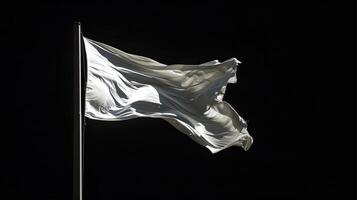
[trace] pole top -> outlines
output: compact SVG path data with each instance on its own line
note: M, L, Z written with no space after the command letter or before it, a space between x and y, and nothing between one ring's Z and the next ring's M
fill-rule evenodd
M82 24L78 21L76 21L75 20L74 25L80 25Z

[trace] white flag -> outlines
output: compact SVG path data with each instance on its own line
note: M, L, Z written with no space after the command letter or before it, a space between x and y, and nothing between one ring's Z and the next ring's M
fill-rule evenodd
M236 68L240 62L234 58L221 62L216 60L198 65L186 65L180 64L166 65L145 57L126 53L110 46L87 38L83 38L87 57L87 81L85 111L85 116L91 119L109 121L118 121L141 117L161 118L165 120L200 144L207 147L213 154L230 146L239 146L248 151L253 141L247 130L247 125L244 119L226 102L222 100L225 92L227 83L236 83Z

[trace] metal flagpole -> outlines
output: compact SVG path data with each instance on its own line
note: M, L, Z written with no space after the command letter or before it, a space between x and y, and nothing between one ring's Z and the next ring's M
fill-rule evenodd
M80 22L75 22L74 25L74 83L74 121L73 128L74 126L73 133L74 136L73 141L73 200L83 200L83 140L82 119L83 121L82 114L82 91L81 87L82 79L81 74L82 76L81 63L81 26Z

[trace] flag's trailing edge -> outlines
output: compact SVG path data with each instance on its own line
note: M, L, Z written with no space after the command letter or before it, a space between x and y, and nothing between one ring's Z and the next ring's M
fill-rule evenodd
M141 117L161 118L165 120L200 144L207 147L213 154L230 146L239 146L248 151L253 141L247 130L247 123L223 98L227 83L236 83L236 70L239 62L235 57L222 62L216 60L197 65L186 65L180 64L166 65L145 57L126 53L111 46L83 37L87 59L87 81L85 107L85 116L91 119L109 121L118 121Z

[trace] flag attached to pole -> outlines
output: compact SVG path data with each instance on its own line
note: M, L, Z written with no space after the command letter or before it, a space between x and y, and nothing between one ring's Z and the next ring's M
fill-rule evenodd
M213 154L230 146L239 146L248 150L253 141L247 130L247 122L226 102L222 100L228 83L235 83L237 66L240 62L235 57L222 62L216 60L197 65L184 65L180 64L166 65L145 57L127 53L108 45L83 37L87 60L87 80L85 104L85 116L92 119L107 121L118 121L141 117L161 118L165 120L200 144L207 147Z

